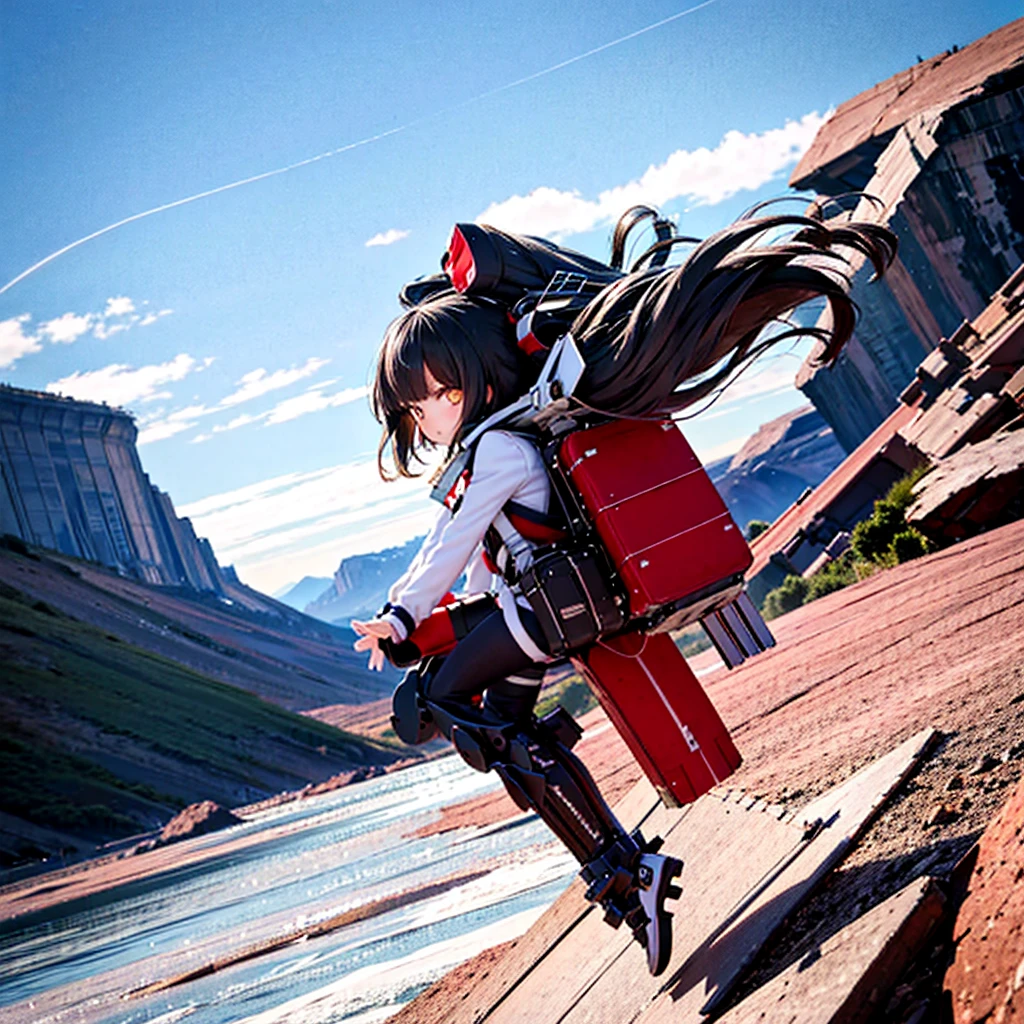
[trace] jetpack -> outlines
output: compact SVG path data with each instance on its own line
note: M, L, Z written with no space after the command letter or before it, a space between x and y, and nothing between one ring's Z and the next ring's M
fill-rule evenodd
M667 806L688 804L730 775L742 761L727 729L669 633L699 621L729 669L773 645L775 640L744 589L744 574L753 560L749 546L703 467L674 420L611 418L572 399L586 366L567 326L596 290L621 275L613 263L597 272L579 256L537 239L522 239L478 225L457 225L442 264L447 274L420 283L420 295L445 287L472 294L496 294L509 308L522 349L541 364L536 383L520 400L486 418L462 443L467 454L485 431L499 428L527 435L543 454L563 530L535 546L533 566L518 583L537 615L552 654L572 660ZM395 664L406 665L449 651L493 606L484 596L440 607L389 653ZM435 486L442 495L457 483L466 466L456 458ZM662 261L668 249L660 225L652 266ZM502 279L502 268L511 268L512 285Z

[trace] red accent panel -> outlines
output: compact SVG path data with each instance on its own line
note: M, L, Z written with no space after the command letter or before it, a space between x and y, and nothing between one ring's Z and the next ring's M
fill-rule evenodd
M567 537L565 531L531 521L513 512L506 512L507 517L512 526L526 539L534 543L543 544L554 543Z
M454 511L461 500L469 484L471 477L470 469L466 469L460 475L453 484L445 498L443 503L450 511Z
M472 250L460 229L456 226L453 230L441 268L448 274L453 286L458 292L463 293L473 284L477 273Z
M537 353L548 351L548 347L541 343L532 330L532 324L535 311L531 311L516 323L517 341L518 346L527 356L532 356Z
M601 705L667 806L688 804L733 773L742 759L712 703L668 634L645 635L632 633L593 645L573 661L585 676Z
M456 640L451 620L446 608L442 607L436 609L420 623L408 638L419 650L423 656L446 654L454 648Z
M518 339L518 346L526 355L531 356L539 352L545 352L549 349L539 341L532 332L528 332L523 336Z
M482 559L485 565L490 572L495 575L500 575L500 570L494 560L488 552L485 549L482 553Z
M570 434L561 446L559 460L576 488L628 590L631 614L639 616L748 569L752 559L749 547L689 444L672 421L618 421Z

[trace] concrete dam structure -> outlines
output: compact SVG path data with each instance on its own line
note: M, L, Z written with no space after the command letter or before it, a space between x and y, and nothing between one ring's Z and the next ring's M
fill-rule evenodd
M170 497L153 486L143 469L136 448L137 428L130 414L108 406L0 385L0 534L14 535L27 543L98 563L147 582L223 594L224 584L233 580L233 572L220 568L208 540L197 538L189 520L176 515Z

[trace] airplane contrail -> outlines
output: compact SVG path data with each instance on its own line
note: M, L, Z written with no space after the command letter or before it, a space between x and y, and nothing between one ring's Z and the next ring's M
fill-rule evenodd
M439 117L470 104L531 82L664 26L718 2L718 0L703 0L703 2L584 52L521 78L475 95L464 100L392 128L297 162L235 181L148 209L119 220L71 242L41 259L0 287L0 296L35 272L73 249L130 223L221 193L283 174L373 143L405 131L429 119Z

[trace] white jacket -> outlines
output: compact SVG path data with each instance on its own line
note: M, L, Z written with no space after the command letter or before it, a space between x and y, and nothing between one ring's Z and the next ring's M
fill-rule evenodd
M520 572L532 563L533 545L514 530L501 510L510 499L538 512L547 512L551 486L539 452L528 440L505 431L489 430L477 442L471 475L455 514L442 506L423 544L405 573L390 587L388 603L403 610L418 624L429 616L465 569L468 594L495 591L508 628L518 645L537 663L552 660L528 635L517 613L517 606L530 607L523 596L514 594L502 578L491 574L482 557L482 540L493 523ZM408 635L403 619L391 612L384 616L396 629L401 640Z

